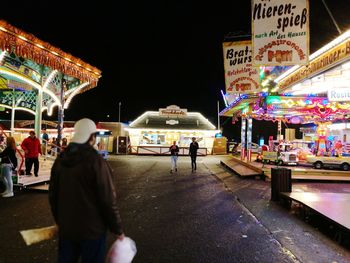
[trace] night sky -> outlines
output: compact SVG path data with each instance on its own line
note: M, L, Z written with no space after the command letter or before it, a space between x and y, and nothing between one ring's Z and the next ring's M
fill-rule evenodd
M220 92L224 87L224 76L222 52L222 44L224 37L230 33L239 34L250 34L250 0L233 1L211 1L207 3L200 1L141 1L137 2L127 1L101 1L24 1L7 1L2 4L1 18L6 20L11 24L69 53L102 70L102 76L97 87L74 98L69 109L65 113L65 120L76 120L82 117L88 117L96 121L118 121L118 102L122 102L121 111L121 121L126 122L132 121L146 110L154 110L174 104L192 111L199 111L217 126L217 101L220 100L220 110L224 107ZM337 31L320 0L310 0L310 48L313 52L337 36ZM326 0L342 30L350 29L350 0ZM230 119L221 118L225 133L230 137L236 137L238 129L232 125ZM257 127L252 139L256 142L257 132L262 127ZM55 119L56 117L51 118L44 114L44 119ZM22 118L33 118L29 114ZM276 125L272 124L270 129L274 129ZM255 123L260 126L267 126Z

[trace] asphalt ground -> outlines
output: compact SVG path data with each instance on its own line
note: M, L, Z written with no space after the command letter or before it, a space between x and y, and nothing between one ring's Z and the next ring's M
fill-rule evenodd
M170 157L140 156L111 156L109 161L114 170L119 206L126 235L135 240L138 251L133 262L350 262L349 251L309 223L300 219L293 209L289 210L275 203L269 201L270 197L269 183L252 178L244 179L232 174L219 164L220 157L210 156L198 158L198 169L196 173L191 173L189 157L180 157L178 171L170 175ZM57 254L57 238L27 247L19 234L19 230L53 225L53 220L49 208L47 193L34 191L22 190L12 198L0 198L0 262L55 262ZM338 191L350 192L349 184L339 184L327 186L323 183L305 184L301 183L298 187L302 189L312 189L316 191L332 188ZM108 235L108 245L113 244L112 236Z

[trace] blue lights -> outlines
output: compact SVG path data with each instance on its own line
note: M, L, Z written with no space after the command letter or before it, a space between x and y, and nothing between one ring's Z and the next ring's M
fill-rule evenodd
M312 101L310 99L306 99L305 101L306 105L311 105L312 103Z

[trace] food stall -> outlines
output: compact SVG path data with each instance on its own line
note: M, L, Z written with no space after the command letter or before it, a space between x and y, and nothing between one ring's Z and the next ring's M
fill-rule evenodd
M308 64L290 67L282 73L266 82L263 78L260 84L271 83L260 94L241 94L230 99L228 106L219 115L231 117L233 123L240 118L245 121L250 119L265 120L275 122L288 124L315 124L315 128L305 127L303 141L313 142L316 148L315 154L330 155L330 151L335 149L339 151L335 155L347 155L350 147L350 31L347 31L311 55ZM279 129L277 140L284 138ZM262 66L261 71L266 70Z
M215 138L215 134L220 133L213 124L200 113L196 112L190 112L175 105L171 105L166 108L162 108L157 111L148 111L144 113L131 123L126 129L129 133L131 153L137 154L165 155L169 154L169 148L175 140L180 149L180 155L188 155L188 148L191 142L192 137L196 137L199 146L198 155L206 155L212 153L213 145Z

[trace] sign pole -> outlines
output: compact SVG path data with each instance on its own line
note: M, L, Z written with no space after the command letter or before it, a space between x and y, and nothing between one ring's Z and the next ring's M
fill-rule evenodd
M119 106L118 115L118 121L120 124L120 120L121 108L121 102L119 102Z
M220 113L219 108L219 101L217 101L217 118L218 126L218 130L220 130L220 120L219 111Z

